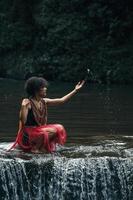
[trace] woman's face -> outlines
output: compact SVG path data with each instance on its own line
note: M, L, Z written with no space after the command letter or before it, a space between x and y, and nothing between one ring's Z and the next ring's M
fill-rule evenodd
M45 87L44 87L40 88L40 89L37 93L38 96L42 98L46 97L47 88Z

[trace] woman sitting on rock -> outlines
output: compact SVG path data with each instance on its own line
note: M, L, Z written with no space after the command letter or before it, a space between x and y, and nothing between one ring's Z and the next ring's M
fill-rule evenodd
M22 102L20 112L19 128L16 139L14 143L8 151L9 151L17 146L21 148L23 150L27 152L37 153L46 152L46 153L50 152L50 153L56 150L56 143L63 145L66 141L67 136L65 128L60 124L47 124L47 106L63 104L64 103L72 97L83 85L85 81L84 80L78 83L72 91L66 95L61 98L57 98L53 99L49 98L46 98L47 87L48 85L47 81L43 78L39 77L31 77L26 81L25 85L25 89L27 93L28 97L28 98L23 99Z

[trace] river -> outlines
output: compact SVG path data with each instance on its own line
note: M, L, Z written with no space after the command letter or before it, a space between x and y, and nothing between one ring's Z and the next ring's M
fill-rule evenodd
M20 81L0 79L0 109L1 113L0 122L0 181L1 185L0 192L2 200L46 200L97 200L133 200L133 125L132 121L133 117L133 86L123 85L101 85L86 83L84 87L69 101L62 105L58 106L52 106L48 108L48 123L60 123L64 125L67 131L67 143L63 146L57 144L57 151L52 154L36 154L25 153L18 149L7 153L5 150L10 146L15 139L18 127L18 115L21 101L25 96L23 89L24 82ZM75 84L69 83L50 82L47 96L51 98L61 97L69 92L73 89Z

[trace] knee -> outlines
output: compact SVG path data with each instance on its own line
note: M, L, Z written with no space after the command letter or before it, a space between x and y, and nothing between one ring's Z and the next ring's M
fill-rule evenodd
M55 125L59 128L61 129L59 130L64 130L65 129L63 125L62 124L59 124Z

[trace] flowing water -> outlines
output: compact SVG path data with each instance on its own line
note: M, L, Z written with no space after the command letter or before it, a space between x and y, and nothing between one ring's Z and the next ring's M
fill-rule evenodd
M10 147L16 136L18 125L18 114L21 100L25 95L23 91L23 82L7 80L0 80L0 109L1 113L0 122L0 186L0 199L5 200L71 200L133 200L133 126L132 122L133 116L133 86L116 86L92 85L88 84L68 102L61 106L49 107L49 118L48 123L60 123L64 125L67 131L68 136L65 146L57 145L56 153L48 154L40 154L24 153L19 149L9 152L5 151ZM51 83L48 90L48 96L52 98L62 96L73 89L74 84L69 84Z

